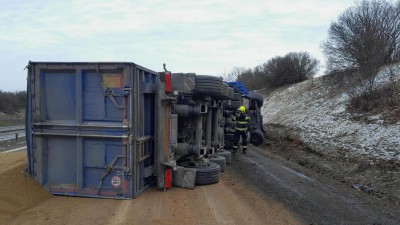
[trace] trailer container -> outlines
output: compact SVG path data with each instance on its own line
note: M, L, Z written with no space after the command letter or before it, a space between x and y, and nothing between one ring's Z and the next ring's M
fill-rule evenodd
M93 197L116 198L134 198L156 180L154 175L156 156L156 126L158 73L132 63L52 63L30 62L28 66L28 103L26 120L27 128L27 143L29 172L35 180L52 194Z

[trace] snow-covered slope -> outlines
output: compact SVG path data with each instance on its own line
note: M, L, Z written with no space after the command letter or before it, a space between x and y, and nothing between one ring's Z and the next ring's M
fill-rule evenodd
M369 116L368 122L352 120L353 115L346 111L346 105L349 99L344 86L333 82L325 77L315 78L313 82L307 81L287 87L281 88L267 95L262 111L265 123L270 123L281 124L294 129L300 137L302 141L312 146L318 151L323 154L335 155L340 153L346 156L385 159L395 159L400 160L400 122L390 125L385 125L380 115ZM385 83L388 79L388 68L383 68L378 77L378 83ZM399 75L400 71L399 66L395 66L396 73L398 76L394 79L400 79Z

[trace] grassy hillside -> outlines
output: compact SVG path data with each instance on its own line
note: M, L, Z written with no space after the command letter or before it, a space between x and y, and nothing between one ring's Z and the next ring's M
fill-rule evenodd
M369 159L400 160L400 119L391 112L384 109L374 110L368 113L350 112L348 108L350 97L349 80L345 77L338 75L334 76L324 76L290 86L282 87L270 93L266 94L266 102L262 108L265 123L280 124L292 129L298 134L301 140L311 146L322 155L342 155L345 157L352 157ZM393 82L388 76L388 68L383 68L378 77L377 82L381 85ZM400 82L400 66L396 66L396 82Z

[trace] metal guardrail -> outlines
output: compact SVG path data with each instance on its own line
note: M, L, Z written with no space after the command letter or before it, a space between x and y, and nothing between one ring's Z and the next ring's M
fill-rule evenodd
M0 142L14 139L17 140L20 138L26 137L25 136L25 125L16 125L18 126L14 126L0 127Z
M0 133L6 132L15 131L25 130L25 125L19 125L15 126L12 126L0 127Z

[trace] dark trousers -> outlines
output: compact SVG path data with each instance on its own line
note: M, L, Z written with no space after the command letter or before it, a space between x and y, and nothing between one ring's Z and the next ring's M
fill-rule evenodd
M238 148L238 146L240 139L241 136L242 138L242 145L243 151L244 153L247 149L247 131L240 131L236 130L234 136L234 142L233 149L235 152Z

